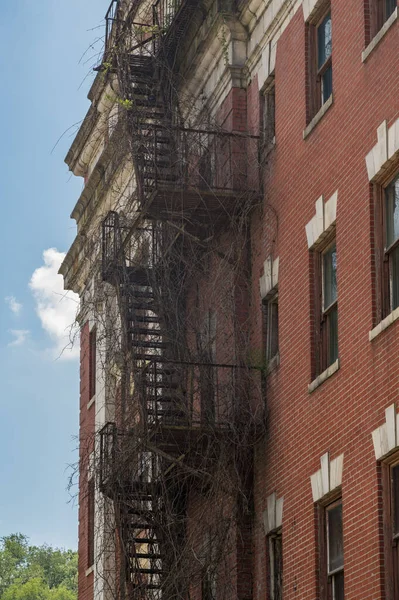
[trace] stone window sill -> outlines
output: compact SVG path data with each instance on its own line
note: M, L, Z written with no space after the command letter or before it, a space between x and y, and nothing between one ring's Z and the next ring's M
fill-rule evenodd
M336 372L339 368L339 359L338 359L333 363L324 371L317 377L308 385L308 392L311 393L316 389Z
M380 42L385 36L394 23L398 20L398 8L397 6L392 14L387 20L382 27L369 44L362 53L362 62L364 63L370 55Z
M90 400L87 405L87 410L89 410L93 404L94 404L96 399L96 395L94 394L92 398Z
M266 370L267 374L270 374L275 371L278 367L280 363L280 356L279 352L268 362Z
M375 327L369 332L369 339L370 343L373 340L397 320L399 319L399 307L394 310Z
M328 99L323 105L307 126L303 132L303 139L306 139L323 117L327 110L332 106L333 102L333 93Z
M94 572L94 565L92 565L92 566L88 568L85 572L86 577L90 575L90 574Z

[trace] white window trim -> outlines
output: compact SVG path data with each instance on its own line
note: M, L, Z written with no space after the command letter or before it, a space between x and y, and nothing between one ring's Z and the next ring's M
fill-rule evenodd
M267 505L266 509L263 513L263 519L264 529L265 535L268 535L274 531L282 527L283 513L283 508L284 498L282 497L278 498L276 492L275 492L268 496L267 501Z
M319 197L315 204L315 214L305 227L309 251L315 248L321 243L334 227L336 221L337 213L338 190L336 190L329 200L324 203L323 196Z
M377 129L377 142L365 158L369 181L373 182L379 179L390 165L392 163L398 159L399 151L399 117L389 128L386 120L383 121Z
M333 363L313 380L308 386L308 392L311 393L319 387L323 383L333 375L339 370L340 366L339 357Z
M259 280L260 295L262 300L266 300L269 295L274 292L278 285L279 275L279 257L273 260L272 255L269 255L264 263L264 274Z
M369 341L371 342L396 321L399 319L399 307L397 307L375 327L369 332Z
M399 447L399 416L396 412L395 403L385 409L385 422L379 427L372 432L372 437L376 460L381 460L383 459L394 450Z
M330 461L329 451L320 457L321 468L310 477L312 491L313 501L315 504L342 485L343 463L344 457L344 453Z

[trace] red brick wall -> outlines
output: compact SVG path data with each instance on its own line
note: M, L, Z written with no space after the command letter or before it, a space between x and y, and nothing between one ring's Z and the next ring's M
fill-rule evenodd
M94 578L93 572L86 576L86 571L90 567L88 555L89 542L88 537L88 477L89 455L94 449L94 436L95 426L94 422L95 408L94 403L88 411L87 405L90 399L89 380L90 382L89 369L90 362L89 358L90 342L89 324L88 322L82 327L80 341L81 346L80 361L80 431L79 440L80 448L79 452L80 468L79 497L79 532L78 555L78 594L79 600L93 600Z
M393 67L399 50L399 30L396 23L363 65L361 58L365 37L363 0L352 1L348 12L348 0L332 0L333 42L333 105L305 141L302 134L306 125L305 70L305 27L302 10L298 11L278 42L276 64L276 147L268 159L264 174L265 196L263 207L254 213L252 227L252 345L261 348L261 314L258 281L265 258L271 253L280 258L279 290L280 340L280 367L268 377L267 401L269 416L267 440L257 446L255 468L255 508L256 514L254 599L266 597L266 558L262 516L268 495L275 491L279 497L284 497L283 534L284 573L284 599L312 600L317 597L315 528L310 476L320 468L320 456L329 450L332 459L344 452L344 464L342 489L343 507L346 600L384 599L380 534L381 506L371 432L384 421L384 408L397 400L399 375L397 360L399 351L398 322L371 343L367 335L373 324L371 217L370 196L365 157L376 142L376 129L385 118L390 125L399 115L399 69ZM339 371L310 395L307 388L311 380L311 333L310 320L311 286L305 226L315 213L315 201L323 193L325 202L338 189L336 235L338 259ZM250 87L252 100L248 103L248 114L256 110L256 95Z

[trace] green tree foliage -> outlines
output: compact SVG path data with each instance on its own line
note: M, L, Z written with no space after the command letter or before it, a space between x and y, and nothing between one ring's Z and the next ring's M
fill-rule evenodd
M21 534L13 534L0 539L0 600L77 600L77 553L70 550L55 549L47 545L39 546L30 546L27 537Z

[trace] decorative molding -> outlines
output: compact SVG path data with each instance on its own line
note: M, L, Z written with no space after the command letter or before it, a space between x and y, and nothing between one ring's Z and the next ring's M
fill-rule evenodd
M323 195L315 202L315 215L305 227L307 236L308 248L311 249L320 243L329 232L335 224L337 212L337 207L338 189L325 204L323 201Z
M262 300L266 298L270 293L270 292L276 288L278 284L279 264L279 256L274 261L271 255L264 261L264 272L263 276L259 278L260 293Z
M372 181L381 177L390 165L390 163L396 156L399 152L399 118L389 128L386 120L385 119L377 129L377 143L367 155L365 159L366 163L369 181Z
M283 498L277 498L277 494L275 492L267 498L267 507L263 514L263 519L265 535L266 535L282 526L283 508Z
M314 18L317 12L325 2L325 0L303 0L302 5L304 18L305 22L310 21Z
M320 457L321 468L310 477L312 490L313 502L317 502L340 486L342 485L343 461L344 457L343 453L331 461L330 460L329 453L328 452Z
M376 460L381 460L392 451L399 446L399 414L396 413L395 405L393 404L385 409L385 423L372 432L372 437Z

